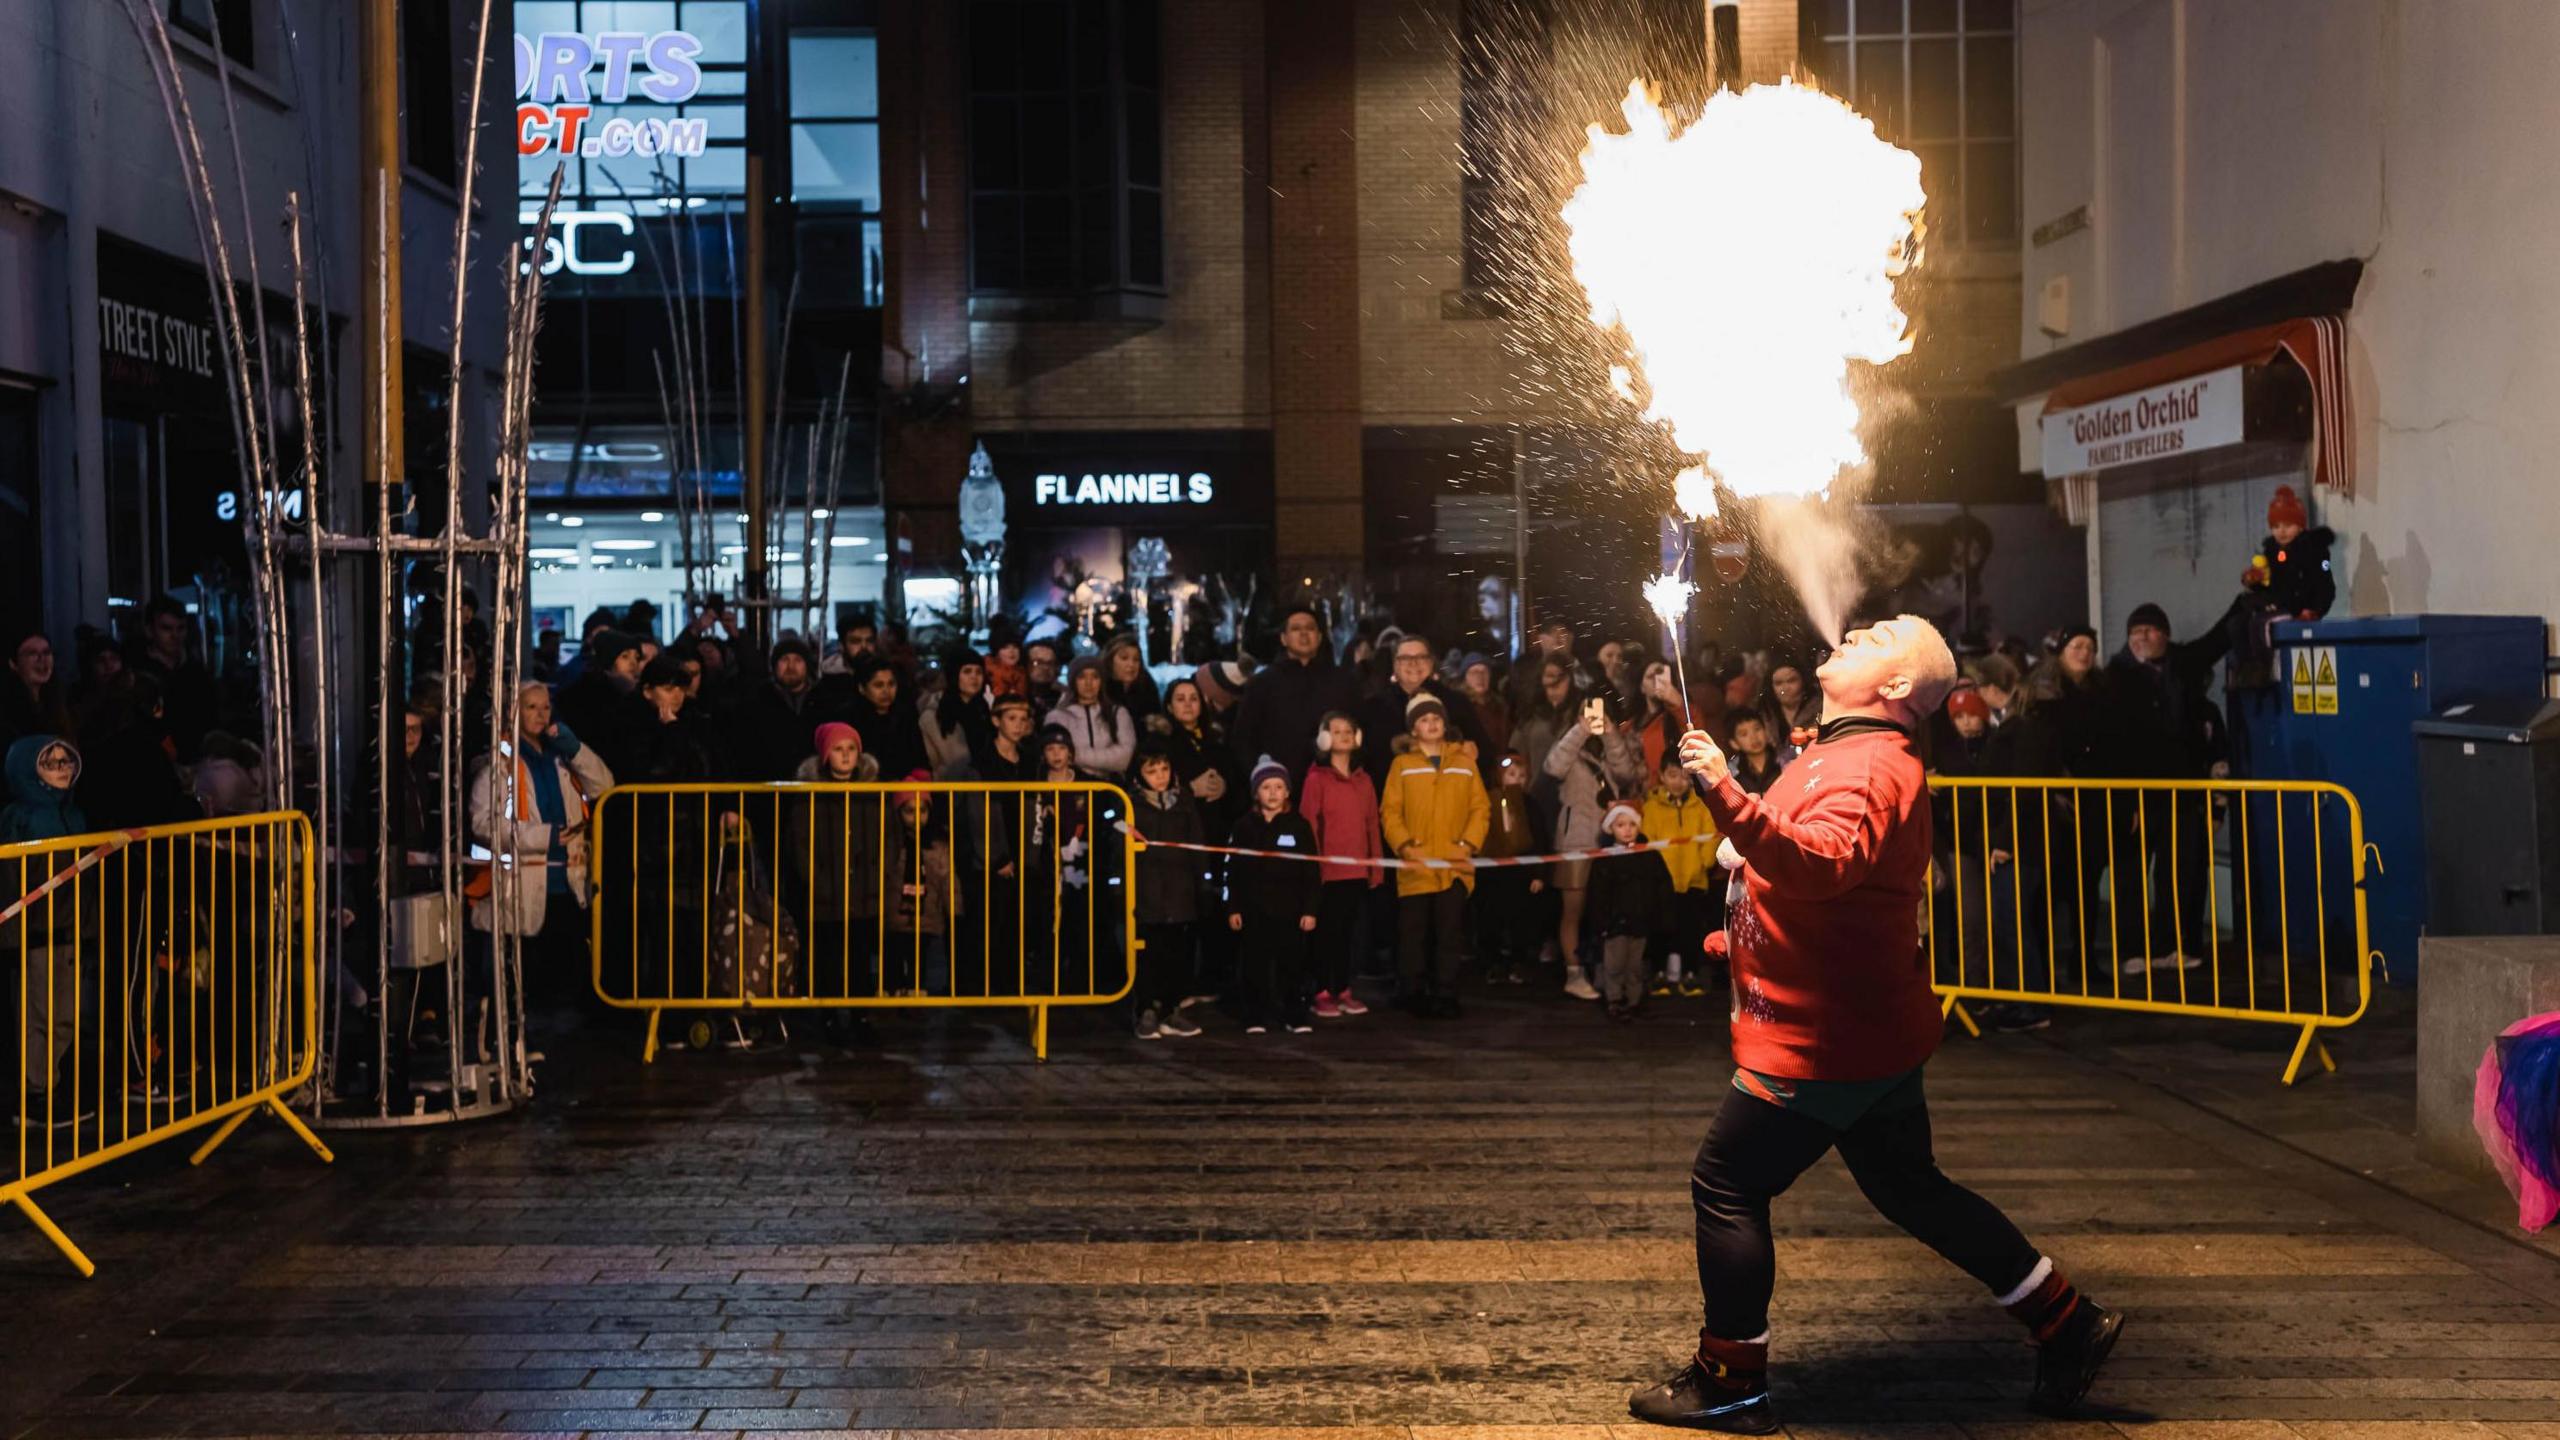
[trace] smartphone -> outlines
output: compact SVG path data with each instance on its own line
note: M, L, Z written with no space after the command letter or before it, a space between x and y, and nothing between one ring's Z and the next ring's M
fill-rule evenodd
M1606 705L1603 699L1594 697L1586 700L1582 710L1582 718L1586 723L1606 721Z

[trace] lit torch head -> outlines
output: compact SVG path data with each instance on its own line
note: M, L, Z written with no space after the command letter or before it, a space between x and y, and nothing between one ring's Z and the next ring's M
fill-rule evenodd
M1668 574L1657 576L1643 586L1643 594L1648 604L1667 626L1677 627L1683 622L1697 587L1689 581Z

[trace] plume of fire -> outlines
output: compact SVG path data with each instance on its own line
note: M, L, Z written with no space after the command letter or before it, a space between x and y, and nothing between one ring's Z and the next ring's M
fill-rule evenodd
M1910 351L1909 323L1894 296L1894 281L1919 257L1924 201L1918 157L1877 137L1872 123L1837 99L1789 81L1712 95L1698 118L1679 132L1638 82L1623 101L1624 130L1589 126L1581 183L1563 209L1572 261L1596 324L1624 336L1628 375L1612 388L1641 399L1642 411L1737 496L1784 502L1812 501L1867 464L1850 377L1852 363L1885 365ZM1853 567L1837 563L1847 547L1797 533L1833 523L1817 506L1762 506L1764 524L1780 509L1804 512L1772 527L1773 548L1820 626L1832 637L1858 586ZM1678 488L1678 504L1694 519L1713 512L1713 491L1702 475Z
M1681 471L1674 479L1674 502L1679 512L1692 522L1715 518L1719 512L1711 479L1703 467L1691 467Z

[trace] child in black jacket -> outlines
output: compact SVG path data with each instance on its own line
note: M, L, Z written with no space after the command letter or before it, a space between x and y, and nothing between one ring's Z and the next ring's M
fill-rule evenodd
M1277 1023L1296 1035L1311 1032L1304 985L1308 938L1315 927L1321 888L1313 828L1291 809L1288 770L1267 755L1258 762L1248 780L1254 807L1237 822L1231 843L1239 849L1296 852L1311 857L1306 861L1241 855L1230 857L1227 872L1228 924L1240 936L1241 1012L1248 1034L1262 1034Z
M1161 843L1202 844L1208 837L1199 803L1179 785L1171 757L1160 742L1142 742L1134 772L1132 825L1147 845L1136 862L1134 908L1142 945L1134 996L1137 1012L1135 1026L1138 1039L1197 1036L1201 1030L1181 1009L1187 997L1197 993L1197 926L1211 857L1199 851L1159 848Z
M1631 1020L1642 1004L1646 979L1645 953L1650 936L1670 923L1670 886L1668 872L1658 856L1648 851L1602 857L1592 863L1586 899L1586 924L1602 938L1602 994L1612 1021ZM1620 801L1603 818L1603 840L1622 847L1642 841L1641 815L1633 806Z

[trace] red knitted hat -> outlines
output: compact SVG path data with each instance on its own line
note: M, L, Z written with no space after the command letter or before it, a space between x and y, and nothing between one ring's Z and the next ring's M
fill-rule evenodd
M2290 485L2279 486L2270 502L2267 513L2267 522L2270 528L2288 524L2297 527L2308 527L2307 509Z
M1967 685L1952 692L1946 702L1946 709L1951 718L1969 716L1987 721L1990 713L1987 702L1977 689Z

